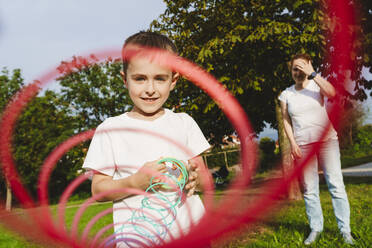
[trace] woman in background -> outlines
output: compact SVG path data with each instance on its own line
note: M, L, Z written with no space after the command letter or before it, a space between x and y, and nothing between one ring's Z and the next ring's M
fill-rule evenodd
M318 238L323 229L323 217L319 195L319 187L318 164L323 169L326 182L332 198L333 207L339 229L345 242L349 244L353 244L353 239L350 233L350 208L342 177L339 146L337 134L330 122L326 111L324 97L331 98L335 96L335 89L329 82L314 71L311 61L311 57L307 54L296 54L290 61L290 71L295 84L289 87L282 92L279 97L284 123L284 128L291 145L291 153L297 164L301 164L302 160L306 158L311 151L315 144L320 144L320 148L305 167L303 173L304 199L306 208L306 212L310 225L311 231L308 237L304 242L305 245L309 245L315 242ZM328 133L320 140L321 136L328 127Z

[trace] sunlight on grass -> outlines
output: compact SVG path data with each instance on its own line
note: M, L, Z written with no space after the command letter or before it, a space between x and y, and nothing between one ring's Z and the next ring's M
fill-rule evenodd
M278 210L269 217L255 224L248 227L242 227L235 235L233 240L222 237L217 241L213 243L213 248L262 247L303 247L303 241L310 231L308 225L303 201L291 202L283 201ZM355 247L367 248L372 242L372 187L371 178L345 178L345 182L351 206L351 230L356 242ZM324 183L321 183L321 196L324 218L324 231L321 236L315 247L350 247L344 244L338 230L332 207L331 198ZM0 227L0 241L1 247L27 247L34 248L39 247L23 240L5 229ZM112 207L112 203L105 203L90 206L82 217L79 226L80 233L92 217L103 210ZM70 202L66 211L66 223L69 228L73 220L74 216L83 200L79 201ZM90 233L91 237L104 226L112 223L112 214L108 214L101 219L93 227ZM218 189L217 194L221 196L224 192ZM55 205L51 207L54 212L57 210ZM112 230L104 235L111 235Z

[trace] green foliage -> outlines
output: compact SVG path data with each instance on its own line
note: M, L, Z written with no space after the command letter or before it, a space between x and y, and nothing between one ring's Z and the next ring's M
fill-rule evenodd
M121 114L130 107L131 102L123 83L120 73L122 67L121 62L109 60L105 62L88 66L83 66L80 70L67 73L57 79L62 87L59 96L59 106L75 118L78 132L96 127L108 117L115 116Z
M275 140L272 139L268 137L263 137L262 139L261 137L259 144L259 148L265 153L269 154L273 154L275 150Z
M358 157L351 155L342 155L341 158L341 162L342 168L345 168L360 165L367 163L372 162L372 155L370 155Z
M264 172L269 170L275 167L279 161L280 157L279 154L275 154L275 152L276 146L275 141L268 137L264 137L260 139L259 146L260 151L259 152L259 158L260 156L259 165L259 172Z
M256 133L260 132L265 125L264 121L276 128L275 105L274 100L282 90L292 84L287 67L287 63L292 55L299 52L307 52L313 57L315 68L325 75L333 75L331 64L322 59L338 54L338 47L329 48L330 35L338 34L340 29L334 27L334 13L325 14L328 10L327 2L322 0L251 1L239 0L234 1L188 0L172 1L166 0L167 8L164 13L152 23L151 29L165 33L174 40L182 56L194 61L216 77L239 101L248 115ZM181 106L180 110L190 112L200 125L203 131L209 135L213 133L218 141L224 134L233 133L233 128L216 103L197 87L184 80L179 83L171 99L172 104ZM363 19L362 29L350 24L349 31L361 38L352 44L353 53L353 61L357 66L356 70L352 70L351 78L357 82L353 98L362 100L366 98L363 87L367 88L368 82L361 73L362 66L371 66L363 61L372 53L366 54L362 52L362 35L371 33L370 23L371 13L370 2L365 0L366 8L360 10L368 20ZM344 81L332 79L333 83L338 84ZM350 1L350 5L355 5L354 1Z
M361 127L354 133L355 138L353 140L353 144L341 150L341 157L342 167L344 168L365 163L372 161L372 125L368 124Z
M22 75L21 77L21 72L19 69L13 70L12 74L10 75L9 76L9 71L5 68L3 68L1 72L0 79L0 118L2 117L2 113L7 105L8 103L23 86L24 85ZM1 193L5 192L6 182L5 184L5 179L2 170L2 168L0 172L0 180L1 184L0 185ZM0 163L0 169L2 167Z
M350 102L341 115L340 120L338 124L334 125L337 129L341 149L346 149L352 147L354 142L356 142L358 130L362 127L365 115L365 112L362 105L355 101L354 102Z
M13 70L12 75L9 75L9 71L7 69L3 68L2 72L1 70L2 75L0 75L0 113L2 112L9 101L15 94L19 89L23 87L24 83L23 84L23 79L21 75L21 71L18 69Z
M68 116L66 112L58 108L58 104L57 95L50 91L46 91L43 96L35 97L27 106L21 115L18 121L15 129L14 146L14 154L18 170L27 188L34 194L36 193L38 179L41 166L48 155L60 144L75 134L74 131L76 128L73 117ZM52 198L61 193L70 181L76 177L77 171L81 166L82 159L84 155L80 146L76 149L72 149L58 162L52 175L49 182L50 192Z
M361 0L358 2L358 10L359 10L356 14L359 18L361 29L360 43L362 43L362 48L360 52L361 60L361 64L366 68L368 68L369 72L372 73L372 1L368 0ZM367 89L372 90L372 84L371 80L369 80L362 78L358 80L357 89L359 85ZM359 93L360 97L364 97L365 94ZM372 91L370 91L370 96L372 96Z
M76 117L70 116L68 110L61 108L61 103L57 94L50 91L46 91L40 95L32 99L20 115L15 127L13 142L13 152L17 168L23 183L32 195L36 195L39 174L42 164L49 154L60 144L75 134L78 127ZM51 176L49 186L49 191L51 198L58 198L61 193L71 181L78 175L78 171L81 167L84 155L83 146L79 146L69 151L59 160ZM23 85L20 70L14 70L10 79L8 73L5 69L0 77L2 81L0 89L3 95L7 94L8 101ZM2 99L4 105L8 102ZM87 185L81 187L87 190Z
M353 140L353 144L349 146L344 149L342 149L342 153L344 156L348 156L352 158L356 158L364 156L372 155L372 125L368 124L366 125L361 127L357 130L356 131L354 135L355 137Z
M357 134L356 137L355 144L356 142L359 146L359 149L363 149L365 151L371 151L372 145L372 126L371 124L363 126L359 129Z

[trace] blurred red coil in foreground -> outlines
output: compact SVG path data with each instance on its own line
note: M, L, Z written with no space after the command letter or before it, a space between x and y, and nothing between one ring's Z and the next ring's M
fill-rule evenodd
M264 186L265 194L248 202L242 199L255 169L256 161L256 146L249 136L253 131L246 116L244 111L234 97L213 77L189 61L166 52L153 49L148 49L139 51L126 49L122 51L105 51L89 57L74 57L73 61L64 63L59 67L28 86L24 87L8 105L3 114L0 126L0 158L4 173L10 184L17 198L26 209L23 217L12 214L2 210L0 214L4 216L0 221L9 228L36 242L50 246L91 247L98 247L105 244L100 240L100 236L114 225L109 225L98 232L94 238L88 238L89 230L100 217L110 213L110 209L103 211L91 220L80 237L76 228L81 216L88 205L94 202L94 198L88 199L77 212L70 231L65 225L64 217L66 202L77 186L89 178L90 174L81 175L70 184L61 197L57 213L57 219L55 220L48 205L47 187L50 174L59 158L74 146L91 138L94 133L93 129L70 138L55 149L45 161L39 178L38 193L40 203L36 204L23 186L17 172L11 153L11 140L15 123L22 110L27 104L38 92L40 88L55 78L62 72L69 72L102 60L122 57L127 60L134 56L144 56L154 62L178 72L204 90L222 109L238 133L241 141L241 156L242 170L230 186L227 194L220 200L218 204L214 203L214 193L212 183L207 184L204 190L204 200L207 212L200 222L193 227L190 232L168 243L161 244L162 247L202 247L208 244L210 240L218 238L222 234L235 230L243 224L252 223L258 218L263 216L273 205L280 195L286 192L290 183L301 173L309 158L320 147L314 147L314 150L304 162L298 166L285 178L273 184ZM333 58L327 58L333 70L344 73L337 68L354 68L349 56L342 56L350 53L355 37L346 29L354 22L353 9L349 8L345 0L339 1L333 0L329 2L330 10L339 22L340 32L335 33L331 38L330 46L337 47L338 51ZM339 120L340 106L335 105L330 112L331 119ZM122 189L138 194L146 193L133 189ZM143 132L143 130L123 130L121 131ZM180 146L175 141L167 140L176 146ZM205 178L207 178L207 171L203 171ZM157 135L152 132L147 135Z

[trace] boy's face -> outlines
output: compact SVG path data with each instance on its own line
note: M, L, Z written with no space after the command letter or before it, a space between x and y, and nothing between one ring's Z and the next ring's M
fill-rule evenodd
M122 73L125 85L128 89L130 97L134 104L132 112L135 112L136 116L140 118L149 119L156 117L162 113L162 107L168 98L170 91L174 88L178 78L178 73L174 73L169 69L150 62L150 61L144 58L134 58L130 60L126 74Z

